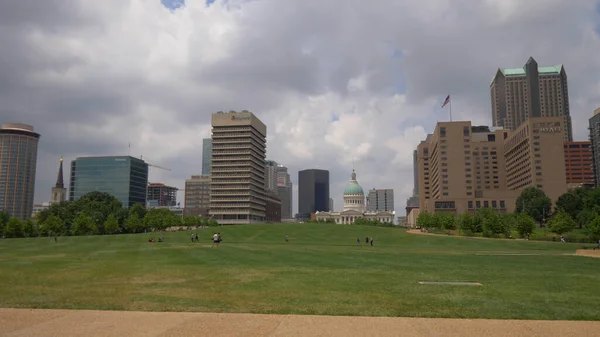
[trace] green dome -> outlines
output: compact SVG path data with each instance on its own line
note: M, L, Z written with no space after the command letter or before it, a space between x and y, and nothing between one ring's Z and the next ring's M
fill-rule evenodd
M344 191L344 195L364 195L364 192L362 188L357 182L353 181L346 187Z

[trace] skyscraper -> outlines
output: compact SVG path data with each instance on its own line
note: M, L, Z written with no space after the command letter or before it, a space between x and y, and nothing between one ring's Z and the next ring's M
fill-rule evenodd
M293 219L293 213L292 209L293 203L293 196L292 187L293 187L289 173L287 168L283 165L278 165L277 170L277 194L281 202L281 215L282 219Z
M241 112L230 111L229 113L218 112L212 115L212 155L210 209L209 214L220 223L227 224L235 224L264 222L266 218L265 169L266 140L267 130L265 124L249 111L245 110Z
M203 138L202 149L202 175L210 175L212 158L211 159L212 153L212 139L210 138L205 138L204 140Z
M567 76L563 65L540 67L531 56L524 67L515 69L499 68L490 86L492 109L493 126L502 126L509 130L514 130L531 117L549 117L562 116L565 127L563 131L565 141L573 141L569 102Z
M600 107L594 111L594 115L589 120L589 139L591 143L591 147L595 187L600 187Z
M265 187L266 189L271 191L277 193L278 170L278 163L274 161L270 160L266 160L265 163Z
M210 200L210 176L206 175L193 175L185 181L185 202L184 214L189 215L207 217L209 216Z
M0 210L6 212L10 215L19 219L24 220L31 217L33 209L34 192L36 171L38 143L40 135L34 132L33 126L16 123L5 123L0 130Z
M123 206L128 208L138 203L145 207L146 203L148 180L148 164L140 159L129 156L108 156L106 157L83 157L77 158L71 162L71 170L69 200L73 201L77 200L86 194L95 191L108 193L122 202Z
M367 211L372 212L389 212L394 211L394 196L393 189L371 189L367 197Z
M329 171L317 169L306 169L308 170L299 171L298 188L298 216L305 219L310 217L311 214L320 211L328 211L330 195L329 190L330 183L329 176Z
M413 173L414 177L413 188L413 197L417 197L418 199L419 192L419 188L418 167L418 159L417 150L413 150Z
M51 192L51 199L50 204L59 203L66 200L67 190L64 186L63 171L63 159L61 156L60 160L58 174L56 183Z

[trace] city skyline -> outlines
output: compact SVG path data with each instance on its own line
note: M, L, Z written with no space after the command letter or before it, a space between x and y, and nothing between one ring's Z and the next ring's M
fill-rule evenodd
M596 30L598 15L593 1L576 2L556 1L539 8L537 2L516 7L489 2L473 4L455 3L426 10L419 3L408 3L399 14L393 2L347 6L335 1L315 10L302 1L285 3L291 14L275 1L246 2L229 7L219 0L207 7L203 2L192 2L172 11L154 1L140 6L90 4L79 9L58 3L43 10L17 2L0 4L0 11L18 14L19 20L7 22L1 55L5 61L0 67L2 73L0 121L29 123L41 134L35 192L35 203L47 202L56 180L56 166L60 155L68 162L79 156L130 155L150 163L172 168L172 172L150 169L150 182L159 182L182 189L186 178L200 173L202 139L210 135L210 114L216 111L249 109L268 125L267 157L288 166L297 197L297 171L309 168L324 168L331 172L331 193L335 205L342 205L341 195L354 156L364 189L394 188L395 206L400 216L406 199L412 194L412 151L426 134L432 132L436 121L448 120L448 107L440 109L441 101L450 93L454 120L470 120L475 125L492 125L489 85L498 67L519 67L532 55L540 65L563 64L569 75L569 91L574 140L587 140L587 120L600 103L597 82L600 66L594 59L600 49ZM551 27L532 26L529 11L530 5L539 20L554 23ZM282 10L281 20L267 19L268 13ZM363 18L350 27L346 24L348 16ZM79 18L93 16L93 24ZM123 25L127 31L112 35ZM310 24L304 18L317 16ZM184 201L181 189L177 199ZM32 37L32 28L40 34Z

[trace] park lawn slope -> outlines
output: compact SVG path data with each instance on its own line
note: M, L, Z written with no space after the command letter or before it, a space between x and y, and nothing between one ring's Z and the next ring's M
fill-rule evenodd
M408 234L400 228L349 226L322 224L278 225L230 226L197 230L202 240L198 244L190 241L190 232L166 233L166 242L150 244L146 239L159 234L75 237L61 237L56 244L48 238L0 240L0 307L175 311L200 311L295 314L530 319L599 320L600 259L572 255L580 245L514 240L493 240ZM481 286L421 285L418 281L455 281L480 282ZM210 248L213 230L221 231L223 242L219 248ZM365 236L374 237L374 246L364 245ZM289 234L290 242L285 244L284 235Z

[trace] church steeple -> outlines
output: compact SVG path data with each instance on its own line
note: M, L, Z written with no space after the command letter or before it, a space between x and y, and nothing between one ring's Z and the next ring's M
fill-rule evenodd
M57 179L55 187L63 189L64 188L63 171L63 159L61 155L60 160L60 162Z

